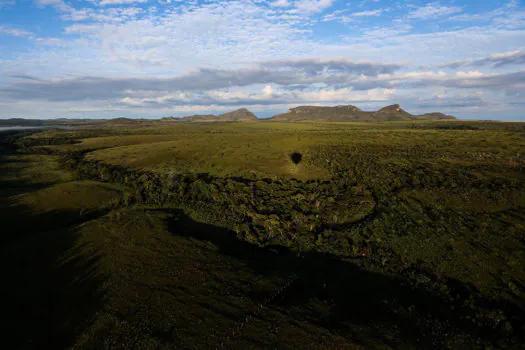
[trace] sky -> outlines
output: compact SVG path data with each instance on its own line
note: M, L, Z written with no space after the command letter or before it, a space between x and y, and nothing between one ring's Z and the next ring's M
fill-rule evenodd
M525 6L522 0L453 0L433 1L351 0L229 0L0 0L0 118L57 118L156 117L219 113L247 107L260 117L268 117L299 105L354 105L365 110L375 110L395 102L413 114L439 111L466 119L525 120Z

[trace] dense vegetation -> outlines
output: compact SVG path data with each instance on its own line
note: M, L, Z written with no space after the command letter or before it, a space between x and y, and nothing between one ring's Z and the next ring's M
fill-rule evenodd
M108 249L119 257L109 265L122 269L134 255L149 272L157 266L139 252L144 248L159 249L175 259L186 258L180 247L163 236L146 241L156 231L170 230L207 240L236 257L257 265L260 258L285 275L284 281L267 280L262 294L275 299L285 290L309 301L297 309L282 306L280 317L328 317L311 323L313 333L338 330L336 343L324 343L325 347L357 345L353 328L377 317L378 329L368 328L358 343L374 347L418 346L471 347L488 345L507 346L524 341L525 328L525 180L522 152L525 145L525 127L518 123L439 122L363 123L181 125L170 128L150 128L98 130L51 130L9 139L9 145L34 157L54 158L58 165L80 181L77 186L97 187L107 204L96 209L88 203L76 204L82 211L104 216L81 227L81 250L97 255ZM92 325L94 333L81 335L83 345L99 341L99 332L119 340L131 336L125 322L140 321L103 312ZM122 280L109 283L110 306L122 311ZM255 339L268 336L262 327L236 344L253 348ZM178 344L169 331L156 335L150 332L151 344L161 341ZM163 291L170 294L171 271L166 270ZM217 268L219 279L227 281L231 272ZM112 248L101 244L112 236L119 244ZM149 291L161 281L141 282ZM352 319L357 313L385 314ZM334 303L329 309L315 303L330 300ZM171 250L161 249L154 240L162 240ZM297 347L301 340L292 337L288 346ZM417 341L405 333L415 327ZM387 329L397 322L401 326L400 332ZM250 317L266 323L255 310ZM186 334L177 341L182 344L193 336ZM128 227L132 221L138 228L121 230L120 225ZM223 298L217 297L209 306L222 304ZM123 280L135 273L124 268ZM200 345L218 343L213 336ZM139 246L128 242L131 237L142 242ZM291 156L295 153L302 155L297 163ZM358 309L357 302L367 306L369 310ZM205 259L218 259L207 252ZM188 250L192 244L179 242ZM50 197L45 192L35 199ZM388 295L378 290L387 286ZM246 272L245 279L255 278Z

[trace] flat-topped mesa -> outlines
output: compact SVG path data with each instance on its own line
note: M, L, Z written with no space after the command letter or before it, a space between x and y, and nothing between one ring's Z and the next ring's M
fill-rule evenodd
M289 109L287 113L277 115L271 118L271 120L278 121L297 121L306 120L329 121L347 121L358 120L364 116L367 112L363 112L358 108L352 105L341 105L332 107L322 106L300 106Z
M252 112L245 108L241 108L234 111L222 114L218 116L219 121L227 121L248 122L253 122L258 121L258 118Z
M272 121L338 121L342 122L359 121L394 121L413 120L426 119L430 120L449 119L455 119L454 117L445 115L441 113L431 113L419 116L413 115L402 109L399 104L393 104L380 109L377 111L364 111L352 105L326 106L300 106L289 109L287 113L279 114L269 119Z
M361 112L361 110L355 106L351 105L342 105L338 106L329 107L325 106L300 106L293 108L289 109L288 113L313 113L325 111L330 110L330 109L335 111L336 110L342 112Z

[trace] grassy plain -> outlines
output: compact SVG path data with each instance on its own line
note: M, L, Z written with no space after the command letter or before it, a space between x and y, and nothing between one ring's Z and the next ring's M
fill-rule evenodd
M444 130L436 128L444 123L430 122L409 123L391 122L385 123L270 123L202 125L175 125L171 127L124 130L110 136L82 138L80 144L72 146L55 146L59 148L70 147L89 150L88 159L99 160L107 163L158 171L208 173L219 176L238 176L275 177L307 179L330 178L330 172L315 158L318 149L328 146L354 147L357 152L376 153L384 150L393 152L391 156L381 159L387 164L405 151L422 148L440 157L429 161L470 165L500 162L505 164L518 157L523 145L523 132L514 132L511 125L492 126L497 130L481 128L481 130ZM295 169L288 155L296 151L304 155L304 162ZM477 122L465 123L479 128ZM458 121L450 124L463 125Z
M14 318L9 330L16 342L30 349L33 344L83 348L298 348L309 344L311 348L473 348L518 346L525 331L525 160L525 125L520 123L456 122L316 123L190 124L156 127L50 130L34 133L22 139L24 153L3 151L0 196L3 222L10 223L1 238L6 280L12 288L5 290L3 300L14 300L8 311ZM80 166L91 171L65 170L63 159L81 153ZM173 184L176 175L201 174L182 187ZM304 157L297 167L290 159L291 152L300 152ZM99 164L119 166L103 168Z

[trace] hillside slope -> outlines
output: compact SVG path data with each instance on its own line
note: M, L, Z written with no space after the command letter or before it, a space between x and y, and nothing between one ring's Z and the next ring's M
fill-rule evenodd
M252 112L245 108L242 108L237 110L219 115L218 117L219 121L228 121L247 122L251 122L258 121L258 118Z

